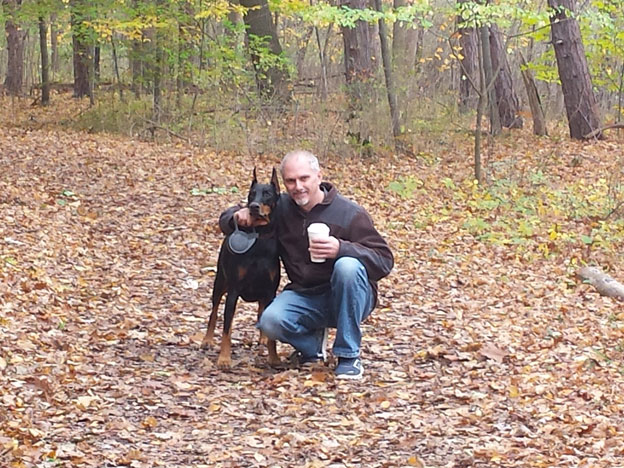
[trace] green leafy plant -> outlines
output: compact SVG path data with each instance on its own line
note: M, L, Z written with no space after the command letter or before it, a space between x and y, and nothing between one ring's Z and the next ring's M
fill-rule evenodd
M415 191L423 186L423 182L419 179L413 176L409 175L410 176L402 176L398 179L394 181L389 184L388 189L400 195L403 199L411 198L414 194Z

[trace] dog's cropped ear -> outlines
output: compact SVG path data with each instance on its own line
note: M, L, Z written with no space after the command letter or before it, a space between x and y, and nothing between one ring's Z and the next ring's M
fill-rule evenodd
M253 173L252 186L256 184L257 184L256 168L254 165Z
M273 167L271 181L271 185L272 183L275 187L278 194L279 196L280 190L279 183L277 173L275 167Z

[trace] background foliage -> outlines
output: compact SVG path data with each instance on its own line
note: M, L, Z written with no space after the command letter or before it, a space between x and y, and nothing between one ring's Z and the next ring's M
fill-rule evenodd
M80 9L89 40L100 49L100 65L96 83L96 106L81 114L74 124L81 128L119 132L142 137L168 137L180 134L198 144L224 149L238 147L253 153L277 146L287 149L297 142L325 153L359 153L347 134L350 109L344 93L344 57L340 26L353 26L357 20L368 21L376 31L375 22L382 17L389 26L406 25L420 32L414 67L400 68L395 57L401 119L406 147L418 152L420 134L450 126L460 131L471 127L471 115L460 114L457 107L460 70L456 42L459 16L475 25L496 23L505 34L506 46L520 100L526 100L519 76L521 53L536 73L542 103L552 126L560 125L564 118L562 100L549 33L548 9L543 1L506 0L487 5L469 2L453 3L419 0L403 6L384 5L382 12L355 9L330 3L272 0L269 4L284 53L275 57L259 37L246 44L241 18L247 9L227 1L138 1L101 0L96 2L24 2L13 10L6 3L2 11L4 18L15 17L27 32L26 93L37 94L39 67L36 24L41 15L47 20L58 43L57 58L52 67L53 81L66 84L72 80L70 6ZM621 2L591 0L582 4L577 14L603 121L608 123L621 119L624 66L624 11ZM361 117L377 152L391 146L391 131L381 67L378 68ZM258 57L262 68L281 67L289 75L293 98L287 104L268 101L258 94L250 52ZM151 97L156 50L162 51L163 103L154 126ZM326 60L329 98L324 100L321 88L321 49ZM131 62L138 53L145 66L138 77L132 73ZM0 64L5 62L6 52L0 44ZM378 64L382 62L378 50L375 54ZM117 59L118 74L115 69L113 51Z

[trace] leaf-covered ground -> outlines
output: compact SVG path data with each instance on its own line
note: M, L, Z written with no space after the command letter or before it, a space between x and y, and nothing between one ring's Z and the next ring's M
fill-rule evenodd
M624 281L622 213L619 209L623 141L614 134L606 141L586 145L561 138L535 139L527 131L511 133L485 149L490 179L487 191L472 185L472 139L465 135L449 136L415 158L381 157L369 160L330 158L323 161L325 177L367 207L396 254L396 269L380 286L380 306L364 327L363 354L367 377L361 382L336 382L329 367L308 372L270 369L254 328L255 305L240 304L235 321L232 370L216 369L217 349L200 351L221 235L215 222L221 210L243 198L254 164L265 179L281 155L218 154L174 144L157 145L102 135L75 133L41 123L41 113L13 109L13 115L3 117L0 155L0 466L171 467L493 467L624 467L624 307L575 279L575 271L584 263L596 264ZM284 359L291 350L283 344L277 348Z

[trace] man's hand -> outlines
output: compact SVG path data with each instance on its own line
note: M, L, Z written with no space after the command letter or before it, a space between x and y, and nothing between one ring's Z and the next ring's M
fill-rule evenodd
M339 240L332 236L326 238L316 239L310 239L309 250L311 256L319 258L336 258L338 254L340 246Z
M246 208L242 208L234 213L235 220L239 226L246 227L253 227L260 226L268 224L266 220L262 218L255 218L251 216L249 208L245 207Z

